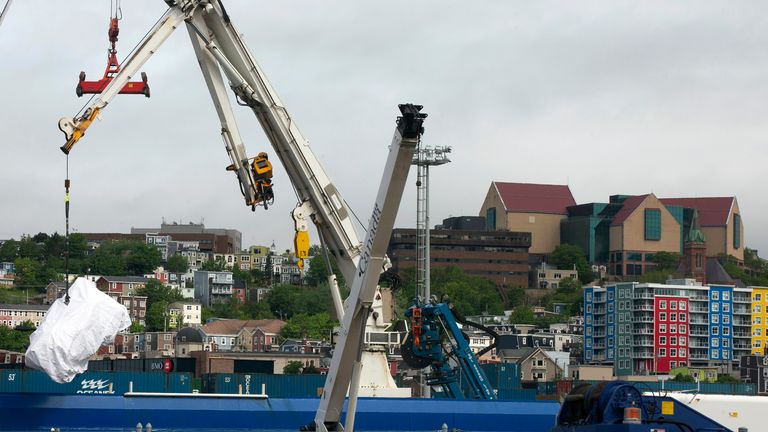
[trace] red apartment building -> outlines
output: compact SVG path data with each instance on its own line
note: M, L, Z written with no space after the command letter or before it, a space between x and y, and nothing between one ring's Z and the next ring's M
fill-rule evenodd
M654 359L650 359L656 362L655 370L660 373L667 373L678 367L689 365L688 353L689 349L688 339L689 331L689 307L688 298L675 296L654 296L654 331L655 347Z

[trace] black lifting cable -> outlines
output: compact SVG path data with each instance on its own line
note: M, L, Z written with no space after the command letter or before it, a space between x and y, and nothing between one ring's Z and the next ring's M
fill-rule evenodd
M69 216L70 200L69 191L70 187L69 170L69 165L68 160L69 156L67 153L66 158L66 176L64 184L65 186L65 222L66 226L65 231L65 275L66 273L65 280L66 287L65 296L65 304L69 304L70 299L69 292L69 268L68 264L69 258Z

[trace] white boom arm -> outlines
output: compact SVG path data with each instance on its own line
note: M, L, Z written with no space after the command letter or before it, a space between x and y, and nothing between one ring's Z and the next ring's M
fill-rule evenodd
M341 272L348 281L352 281L360 256L362 243L354 228L349 208L313 153L309 145L235 29L220 1L190 0L165 0L170 8L142 42L134 54L124 61L121 70L81 117L60 119L59 127L65 134L67 142L61 149L67 154L94 120L127 82L182 22L186 22L200 66L212 97L222 126L222 137L247 203L251 204L257 188L248 167L248 161L224 87L221 72L225 75L238 100L252 109L287 173L299 198L299 203L293 213L297 235L297 256L308 248L307 229L309 219L321 230L329 251L335 256Z

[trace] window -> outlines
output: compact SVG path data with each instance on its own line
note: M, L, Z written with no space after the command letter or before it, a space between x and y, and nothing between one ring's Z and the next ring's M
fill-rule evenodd
M607 297L608 301L612 301L614 299L614 295L613 291L609 291L607 294Z
M722 331L722 335L726 336L729 335L730 335L730 327L723 327Z
M677 345L677 337L671 337L670 340L670 345Z
M711 346L714 347L719 347L720 338L713 338L711 342Z
M677 314L675 313L671 313L670 316L670 321L672 321L676 322L677 320Z
M761 340L757 340L755 341L753 346L756 348L761 348L762 346L762 342Z
M719 316L717 315L712 315L711 318L711 322L716 324L719 323Z
M725 348L729 347L730 343L730 340L728 339L723 339L722 342L722 346Z
M659 304L659 308L661 309L665 309L667 308L667 304L666 300L661 300Z
M728 303L723 303L722 306L722 311L725 312L730 312L730 304Z
M591 292L587 292L586 294L586 298L587 302L591 302L592 300L592 294Z
M666 357L666 348L659 348L659 357Z
M726 291L724 291L722 295L722 299L727 301L728 300L730 299L730 293Z
M679 342L680 346L685 346L686 344L686 337L682 336L679 338Z
M712 358L715 359L719 359L719 351L715 350L713 350L712 353Z
M670 304L670 309L675 310L677 309L677 301L671 301Z
M714 312L719 312L719 303L715 303L717 302L711 304L711 311Z
M671 325L670 326L670 333L677 333L677 325L673 324Z
M680 348L679 351L679 356L682 357L686 357L687 353L687 352L686 348ZM681 365L682 366L683 366L682 362Z
M685 322L686 320L686 313L680 313L679 315L679 319L681 322Z
M670 357L677 357L677 349L675 348L671 348L670 351Z
M733 221L733 249L740 249L740 237L741 223L739 214L734 214Z
M722 358L724 359L728 359L729 357L729 352L725 350L723 350L722 353Z
M762 297L760 293L756 293L754 296L754 300L759 302L762 301L761 298Z
M719 292L717 291L712 291L711 294L711 299L714 300L719 300Z
M717 326L713 326L712 328L711 326L711 335L719 335L719 328Z
M665 336L660 336L659 339L659 344L662 345L666 345L667 341Z
M677 362L673 361L671 362L670 363L670 367L671 369L675 369L677 366Z
M680 325L679 328L679 333L682 334L686 334L686 326L682 325Z
M723 324L730 324L730 316L728 315L724 315L722 320Z
M645 209L645 240L657 241L661 239L661 213L659 209ZM736 225L734 222L734 228Z
M762 329L760 328L755 328L754 333L755 336L762 336Z
M762 311L761 305L755 305L754 308L754 312L759 313L763 312Z
M661 333L665 333L667 332L667 328L666 324L660 324L659 327L659 332Z
M496 209L495 207L491 207L486 210L486 228L491 231L495 231L497 229L496 222Z
M687 309L686 304L686 302L682 301L679 304L679 309L682 311Z
M586 313L590 313L591 315L592 311L592 304L588 304L586 307Z
M755 317L754 321L756 325L757 324L762 324L762 317Z
M661 312L659 316L659 319L662 321L666 321L667 319L667 314L665 312Z

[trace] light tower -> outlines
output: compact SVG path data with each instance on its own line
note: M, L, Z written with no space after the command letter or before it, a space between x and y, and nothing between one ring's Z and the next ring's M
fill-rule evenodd
M440 147L432 147L420 146L413 157L412 164L417 166L417 237L416 254L417 266L416 285L417 295L421 296L428 302L431 294L430 287L430 261L429 184L429 167L441 165L451 162L447 154L451 152L451 147L446 146Z
M430 250L429 205L429 167L446 164L451 161L446 154L451 153L451 148L446 146L442 147L428 147L420 145L413 157L412 164L417 166L417 224L416 231L417 235L416 246L416 295L423 297L425 302L428 302L431 295L430 284ZM422 397L430 398L430 388L425 381L425 377L420 370L419 375L422 391Z

